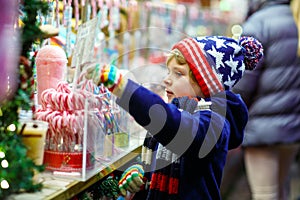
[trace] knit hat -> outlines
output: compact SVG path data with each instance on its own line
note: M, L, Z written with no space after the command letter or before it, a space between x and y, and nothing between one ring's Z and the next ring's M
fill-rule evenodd
M259 41L252 37L243 36L237 41L231 38L220 36L208 36L206 37L186 38L174 45L172 49L178 49L183 54L205 97L208 97L219 92L226 90L230 90L242 77L245 70L253 70L259 61L263 56L263 47Z

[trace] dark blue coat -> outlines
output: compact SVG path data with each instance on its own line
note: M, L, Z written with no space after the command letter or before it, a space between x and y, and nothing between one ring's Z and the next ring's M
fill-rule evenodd
M290 8L288 4L289 0L275 0L271 1L266 1L257 11L253 13L243 25L243 35L248 35L253 36L262 42L264 49L264 59L257 68L256 70L250 72L246 72L244 76L234 88L233 91L241 94L242 97L249 107L249 120L245 130L245 137L243 142L243 146L267 145L300 142L300 60L297 56L298 32Z
M197 111L192 114L186 111L181 111L173 104L165 103L162 98L143 87L129 80L125 90L121 98L117 100L118 104L131 114L137 122L145 128L163 145L173 152L181 156L184 162L180 171L179 184L179 191L180 199L193 200L216 200L221 199L220 192L220 184L228 150L236 147L240 145L242 141L244 128L247 122L248 115L246 106L239 96L229 91L218 94L211 98L211 110L205 110Z

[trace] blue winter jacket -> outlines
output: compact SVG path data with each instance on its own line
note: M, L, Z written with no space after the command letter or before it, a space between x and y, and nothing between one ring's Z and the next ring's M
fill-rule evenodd
M243 25L243 35L253 36L261 42L264 48L264 60L252 71L246 71L242 79L234 86L233 91L239 93L246 103L249 110L249 120L245 129L245 136L243 142L243 146L266 146L270 145L300 143L300 62L300 58L297 54L298 42L298 31L289 4L290 0L273 0L271 1L257 1L262 2L258 8L247 20Z
M228 150L237 147L241 144L243 137L243 131L248 119L248 115L246 106L239 96L229 91L224 92L216 95L210 99L212 103L211 110L205 110L197 111L193 114L178 109L175 105L171 104L165 103L161 97L136 83L129 80L125 90L121 98L117 100L118 104L132 115L137 122L151 133L162 145L167 146L169 150L183 157L184 163L180 172L179 185L179 191L180 199L185 200L210 200L208 199L216 200L221 199L220 192L220 186L224 167Z

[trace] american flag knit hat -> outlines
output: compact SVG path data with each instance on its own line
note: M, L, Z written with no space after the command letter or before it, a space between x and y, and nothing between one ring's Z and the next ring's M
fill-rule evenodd
M205 37L185 38L173 46L172 49L178 49L183 54L205 97L209 97L212 95L225 90L230 90L242 77L245 70L253 70L259 61L263 56L263 48L260 42L254 38L245 36L241 37L237 40L223 36L207 36Z

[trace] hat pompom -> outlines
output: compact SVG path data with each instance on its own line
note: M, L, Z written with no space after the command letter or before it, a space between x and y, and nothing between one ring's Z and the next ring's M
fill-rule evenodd
M243 36L241 37L240 38L239 43L242 48L242 52L244 56L244 58L245 66L246 70L254 70L257 64L263 56L263 47L261 43L256 39L252 37L247 36Z

